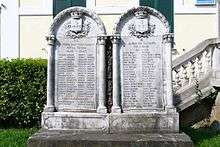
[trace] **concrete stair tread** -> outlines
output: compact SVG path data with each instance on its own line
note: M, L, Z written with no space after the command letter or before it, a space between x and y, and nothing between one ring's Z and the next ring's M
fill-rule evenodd
M58 131L54 130L52 131L44 130L40 130L40 131L31 137L28 142L28 147L64 147L100 147L115 147L113 146L122 147L192 147L193 145L192 141L191 140L186 134L182 133L158 133L136 134L112 134L90 133L78 133L70 131Z

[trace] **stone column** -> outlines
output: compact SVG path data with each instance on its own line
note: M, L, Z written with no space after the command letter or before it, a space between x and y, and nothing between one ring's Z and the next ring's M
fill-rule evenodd
M166 72L165 76L166 74L165 80L166 78L166 89L167 103L166 108L170 110L170 109L174 109L173 100L173 96L172 79L172 50L171 52L172 48L173 34L167 34L163 36L163 39L165 47L164 49L166 53L164 58L166 58L168 59L165 59L166 63Z
M220 42L218 43L216 43L213 47L212 62L212 72L213 70L211 82L212 86L220 88Z
M215 104L212 110L211 117L211 122L218 121L216 122L220 122L220 43L216 43L213 50L212 63L212 67L213 73L211 81L212 86L218 91L218 93L215 100ZM220 125L218 124L219 125L215 127L219 127L217 128L220 129Z
M54 85L55 87L54 78L54 56L55 56L54 52L55 36L53 35L49 35L51 36L47 36L46 39L48 42L48 57L47 74L47 102L46 106L44 110L46 112L53 112L55 111L54 100Z
M98 55L99 59L98 64L99 62L98 66L99 65L98 69L98 73L99 81L98 79L99 84L98 91L99 95L98 100L99 100L98 104L97 113L107 113L107 109L105 105L106 101L106 68L105 51L105 46L106 36L98 36L98 53L99 51Z
M220 71L220 43L216 43L214 47L213 54L213 59L212 64L213 62L213 68L212 66L214 72L215 71Z
M111 38L113 46L112 48L113 54L113 100L112 113L121 113L120 102L120 64L119 59L120 61L119 52L118 45L120 38L119 36L112 36Z

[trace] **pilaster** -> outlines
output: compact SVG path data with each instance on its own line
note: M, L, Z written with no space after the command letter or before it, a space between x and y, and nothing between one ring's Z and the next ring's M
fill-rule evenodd
M120 102L120 66L119 59L120 61L119 55L120 57L119 53L118 44L120 40L120 36L114 35L116 36L111 36L111 38L113 46L112 51L113 49L113 100L112 113L121 113Z
M106 64L105 55L105 44L107 37L105 36L98 36L98 43L99 55L98 53L99 57L99 66L98 70L99 69L98 73L99 77L99 85L98 94L99 92L98 101L99 99L97 111L99 113L107 113L107 109L105 105L106 101L106 67L105 62Z
M49 35L51 36L47 36L46 39L48 43L48 58L47 79L47 102L46 106L44 110L46 112L53 112L55 111L54 100L54 87L55 83L54 83L55 81L54 76L55 72L53 71L55 71L54 62L55 61L54 56L55 56L54 54L54 50L55 40L56 40L54 35Z

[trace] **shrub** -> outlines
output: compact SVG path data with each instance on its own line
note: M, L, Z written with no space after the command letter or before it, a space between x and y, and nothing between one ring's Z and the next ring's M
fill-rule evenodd
M46 102L46 85L47 61L43 59L15 59L11 60L0 60L0 125L9 127L13 126L14 127L31 127L37 125L40 119L41 113Z

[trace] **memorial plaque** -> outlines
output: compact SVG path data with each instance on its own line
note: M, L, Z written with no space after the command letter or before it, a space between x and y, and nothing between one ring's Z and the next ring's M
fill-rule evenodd
M118 44L120 52L120 61L121 93L122 109L124 112L129 111L142 111L160 110L164 109L166 92L164 89L164 85L166 69L164 57L165 57L165 45L163 41L163 36L167 31L167 27L161 19L159 19L160 16L156 15L155 11L147 10L142 8L136 9L131 13L126 15L126 17L122 18L117 27L117 34L119 34L120 38L119 44Z
M76 9L75 11L71 11L64 21L60 23L60 25L56 32L55 57L55 94L56 106L58 110L69 111L96 111L98 103L97 70L98 54L97 41L97 37L101 31L97 23L93 18L83 11L79 11Z
M133 109L145 109L158 108L162 108L163 94L163 82L162 78L163 78L162 68L163 62L162 63L163 55L162 36L153 36L149 38L141 40L137 38L123 37L123 38L127 43L121 47L121 67L122 71L121 75L122 79L122 87L123 107Z
M73 42L73 41L67 39L62 40L60 47L60 51L58 48L57 55L57 60L56 64L57 68L57 101L59 106L63 106L69 105L73 108L82 109L96 109L97 85L96 78L97 74L97 60L96 53L97 55L96 46L96 39L92 38L88 39L84 38Z

